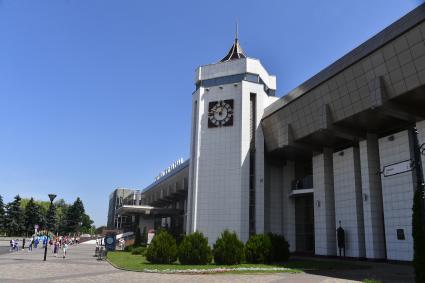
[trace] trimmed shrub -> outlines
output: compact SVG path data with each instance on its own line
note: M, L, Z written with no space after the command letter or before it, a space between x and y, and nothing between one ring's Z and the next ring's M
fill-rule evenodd
M170 235L167 231L161 230L158 234L154 236L151 243L148 247L146 251L146 258L149 262L154 263L169 264L175 262L177 259L177 247L175 239Z
M125 246L124 251L126 252L130 252L134 249L134 245L128 245L130 246Z
M267 234L270 239L272 246L272 248L270 256L270 262L283 262L288 260L290 255L289 250L289 245L284 236L270 233Z
M208 244L208 239L200 232L196 232L184 237L179 246L178 251L178 256L180 263L190 265L200 264L203 265L208 264L212 261L212 256L211 249Z
M213 247L213 253L215 264L231 265L240 264L244 257L244 245L237 237L236 233L225 230L217 240Z
M136 247L132 249L131 254L136 255L145 255L146 251L146 248L144 247Z
M423 228L423 223L421 217L421 190L419 186L414 195L413 206L412 227L413 245L414 255L413 260L413 264L415 271L415 282L425 282L425 232Z
M266 263L270 262L272 250L272 243L269 236L262 234L257 235L252 235L246 244L245 249L245 257L248 263Z
M137 229L135 231L135 235L134 246L140 246L142 243L142 238L141 234L140 229L138 226Z
M141 239L142 243L146 245L147 243L148 235L147 237L148 232L147 234L147 228L148 227L144 226Z

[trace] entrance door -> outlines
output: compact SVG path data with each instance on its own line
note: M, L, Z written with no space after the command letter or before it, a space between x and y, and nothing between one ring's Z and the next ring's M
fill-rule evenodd
M295 216L296 238L296 252L314 252L314 208L313 193L302 195L295 197Z

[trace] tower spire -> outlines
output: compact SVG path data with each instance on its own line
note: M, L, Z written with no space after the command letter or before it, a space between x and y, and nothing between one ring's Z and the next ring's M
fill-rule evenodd
M239 28L238 21L236 21L235 38L234 42L228 53L224 58L220 60L220 62L224 62L236 59L245 58L246 58L246 55L245 55L243 50L239 44L238 39L238 34Z
M236 26L235 37L235 41L238 41L238 21L236 21Z

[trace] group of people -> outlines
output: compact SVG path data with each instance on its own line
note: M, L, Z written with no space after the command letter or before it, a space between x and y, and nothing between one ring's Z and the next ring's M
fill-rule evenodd
M50 245L52 249L52 253L53 253L55 257L58 257L59 252L62 251L62 256L65 260L67 253L68 249L70 245L79 244L81 238L77 237L61 236L56 236L50 237L46 235L40 234L34 234L29 241L28 252L32 252L33 248L37 249L42 242L42 248L46 248L47 245ZM11 239L10 242L10 252L19 251L19 247L20 241L17 239ZM26 238L22 238L22 250L25 250Z

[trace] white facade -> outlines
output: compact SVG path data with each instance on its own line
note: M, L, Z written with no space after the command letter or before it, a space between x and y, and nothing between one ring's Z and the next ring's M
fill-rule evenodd
M270 104L274 99L269 97L264 88L275 90L276 78L269 75L258 60L249 58L243 58L210 65L202 66L197 69L195 83L217 79L223 79L225 83L206 87L201 86L193 93L192 104L193 111L192 118L191 163L189 171L189 224L186 231L202 231L212 244L224 229L234 230L244 242L249 238L249 205L251 133L251 123L254 123L255 139L255 232L261 234L264 230L264 140L260 123L264 108ZM233 100L233 125L208 128L208 109L210 102ZM238 81L226 82L226 78L235 78L231 76L244 74L257 75L259 79L257 83L242 79ZM255 112L251 118L251 98L255 97Z
M284 235L289 244L291 252L310 252L317 255L334 256L339 254L336 229L341 226L345 232L345 257L399 260L410 261L413 255L411 229L412 201L416 183L415 175L411 168L387 177L388 166L402 167L404 161L412 161L412 129L395 132L387 136L368 132L359 138L352 139L352 134L337 129L339 136L349 141L348 145L341 148L323 146L319 148L295 142L298 132L288 123L285 129L279 128L278 137L283 151L269 153L267 158L264 132L268 129L260 123L264 118L265 108L272 109L276 98L267 91L276 89L276 78L269 75L258 60L244 57L199 67L196 71L195 82L197 87L192 97L192 125L187 208L186 232L202 231L212 244L225 229L235 231L243 242L247 241L251 234L269 232ZM232 101L233 123L227 126L210 127L211 105L220 101ZM325 104L319 118L319 126L326 128L333 123L332 110ZM419 143L425 143L425 121L417 123ZM301 101L293 113L299 119L307 119L302 114L307 103ZM288 117L276 115L273 119L277 123L284 123ZM312 153L306 156L298 153L306 149ZM309 127L315 121L306 120L305 127Z

